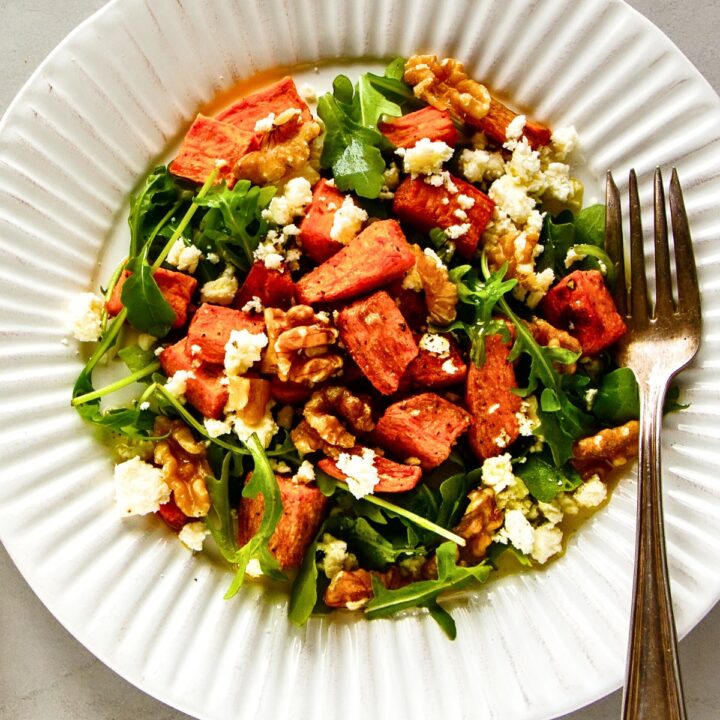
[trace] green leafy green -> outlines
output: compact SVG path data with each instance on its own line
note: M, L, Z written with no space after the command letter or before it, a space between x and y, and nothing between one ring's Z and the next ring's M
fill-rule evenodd
M127 311L128 322L136 329L157 337L164 337L169 331L176 318L176 314L161 292L153 276L153 270L143 256L130 261L127 266L131 273L123 285L121 295L122 302Z
M450 638L454 639L456 635L455 623L446 611L437 604L438 596L445 591L463 589L475 582L485 582L492 570L491 566L485 563L471 567L457 566L458 551L453 543L445 542L438 547L436 553L438 572L438 579L415 582L395 590L386 589L377 578L373 576L373 597L366 607L365 614L370 619L392 616L398 612L415 607L425 607L431 610L431 614Z
M136 344L124 347L118 350L118 355L132 373L142 370L157 360L152 350L143 350L139 345Z
M209 475L205 477L206 485L211 498L211 505L206 518L206 525L223 557L229 562L234 563L238 550L236 535L229 499L230 468L232 460L232 454L228 452L224 457L220 477L216 478Z
M567 464L562 467L556 467L551 458L545 457L541 454L530 454L524 463L514 465L513 472L522 479L531 494L537 501L551 503L559 493L573 490L581 484L582 479L578 472Z
M592 408L593 414L604 423L611 425L619 425L639 417L639 395L638 386L633 371L629 368L622 367L615 370L602 377Z

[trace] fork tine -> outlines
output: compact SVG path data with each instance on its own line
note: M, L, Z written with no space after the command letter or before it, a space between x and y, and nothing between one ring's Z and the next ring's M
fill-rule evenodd
M633 168L630 172L629 182L631 250L630 297L630 315L637 321L649 318L649 308L645 270L644 244L636 174Z
M673 167L669 196L675 253L678 289L678 308L679 312L693 311L699 313L700 301L696 267L686 211L677 171Z
M619 192L610 171L608 171L606 178L606 250L615 268L615 283L612 293L618 311L621 316L627 316L627 293L622 232L622 216Z
M656 317L667 316L674 314L674 307L672 293L672 285L668 239L668 229L665 208L665 196L661 171L659 167L655 169L654 186L655 253L656 293L656 300L654 313Z

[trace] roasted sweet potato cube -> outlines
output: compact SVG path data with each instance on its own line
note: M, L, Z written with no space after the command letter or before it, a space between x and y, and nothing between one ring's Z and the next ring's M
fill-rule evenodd
M292 306L296 292L295 285L289 273L275 269L268 268L263 262L256 261L252 266L249 272L234 299L233 306L240 309L255 297L259 298L263 306L283 309L287 310Z
M373 460L373 465L378 473L379 480L373 491L391 493L406 492L412 489L420 482L422 475L421 467L398 463L377 454ZM319 460L318 467L332 477L341 480L346 480L347 476L339 469L335 460L330 458ZM363 449L357 446L348 452L352 454L360 454Z
M235 184L233 168L239 158L254 148L256 142L254 133L239 129L230 124L202 115L198 115L187 133L175 158L169 165L169 169L172 174L200 183L204 183L211 171L218 166L218 179L224 179L230 188Z
M452 177L452 181L457 188L457 192L451 192L444 186L435 186L428 183L423 179L407 177L396 190L393 202L393 210L400 219L422 232L427 233L434 228L445 230L466 226L463 233L456 237L451 236L456 245L457 251L463 258L471 258L477 248L479 240L491 217L495 203L487 196L472 185L458 178Z
M481 367L469 362L465 394L466 406L472 417L472 423L468 436L471 448L480 461L504 453L509 445L517 439L519 432L518 420L516 416L520 409L521 403L520 397L511 391L517 386L513 365L508 359L509 349L499 335L486 336L485 361Z
M359 300L340 311L336 321L342 341L353 359L373 386L383 394L392 394L397 390L402 376L408 365L418 353L418 347L406 322L397 306L385 291L379 291L369 297Z
M241 130L253 133L257 121L267 117L272 113L277 116L286 110L294 108L301 110L301 118L303 122L312 118L310 111L304 100L300 96L292 77L286 76L270 86L243 98L218 114L216 118Z
M602 274L596 270L583 271L577 270L568 275L552 288L542 300L541 309L548 321L555 326L565 329L579 341L585 355L596 355L610 346L622 337L627 329L605 284Z
M191 519L182 512L175 502L174 497L172 494L170 500L166 503L160 505L157 513L167 525L169 527L176 532L179 532Z
M313 389L305 385L290 381L281 381L276 375L271 378L270 392L272 399L281 404L286 405L303 405L312 395Z
M313 199L300 225L300 231L299 240L305 253L313 260L318 263L322 263L343 248L343 244L331 237L331 231L333 226L336 210L342 206L346 196L322 178L313 189Z
M401 277L414 265L415 257L398 223L394 220L385 220L372 223L341 250L302 278L297 284L299 300L307 305L349 299L370 292Z
M396 303L411 329L417 333L422 333L427 326L429 313L424 292L410 289L402 287L402 280L397 280L387 286L386 290Z
M421 139L427 138L433 141L441 141L452 147L456 145L459 134L453 123L450 114L446 111L429 106L403 116L379 123L378 128L395 147L409 148L413 146Z
M197 346L201 349L193 356L205 363L222 365L225 357L225 347L232 331L245 329L254 334L258 334L264 332L264 320L262 315L251 315L236 309L205 303L200 306L195 314L188 328L188 347Z
M409 458L418 458L424 470L432 470L446 460L458 438L467 430L471 423L471 417L465 410L433 393L422 393L389 406L377 424L373 436L376 442L396 457L405 460Z
M402 380L402 385L421 389L438 389L450 386L464 381L467 373L467 366L463 359L456 342L450 335L444 335L450 346L449 353L442 355L433 353L419 346L419 353L408 366Z
M173 329L184 326L187 321L188 308L193 294L197 286L197 280L191 276L184 273L159 268L152 274L161 292L176 314L176 318L172 325ZM131 273L127 271L123 271L106 306L109 315L117 315L123 308L121 297L123 285Z
M280 491L282 504L282 513L275 530L269 542L269 549L275 556L284 571L299 567L309 544L317 532L326 512L328 500L316 486L293 482L288 476L276 475ZM244 545L256 534L261 522L265 506L263 493L259 493L255 498L241 498L238 516L238 537L240 546Z
M492 99L488 113L477 125L487 136L499 144L504 144L507 140L506 132L508 125L518 116L515 112L497 100ZM551 140L551 129L535 121L528 120L523 131L524 135L533 149L537 149L540 146L549 144Z
M180 370L192 372L187 381L185 394L188 402L194 407L205 417L216 419L221 419L228 397L228 387L221 383L223 376L223 369L219 366L202 365L197 357L192 355L185 338L173 345L166 347L160 355L160 360L163 370L168 377Z

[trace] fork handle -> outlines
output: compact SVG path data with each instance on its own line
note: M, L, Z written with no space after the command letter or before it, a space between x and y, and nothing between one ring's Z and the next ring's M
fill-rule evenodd
M660 461L660 437L663 404L668 380L651 380L640 389L639 479L638 485L637 534L634 587L627 672L623 701L623 720L685 720L686 716L678 660L677 642L669 584L664 537Z

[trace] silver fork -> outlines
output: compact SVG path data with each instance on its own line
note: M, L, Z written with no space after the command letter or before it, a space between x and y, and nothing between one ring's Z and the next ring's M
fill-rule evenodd
M666 560L662 506L660 442L664 398L671 378L690 362L698 350L701 332L701 308L696 269L688 223L677 173L673 168L669 194L674 246L677 290L677 303L673 298L672 277L662 176L659 167L655 172L655 266L656 288L654 307L649 301L636 173L631 170L629 181L630 211L630 288L626 282L619 192L609 171L607 177L606 202L606 246L616 269L616 284L613 292L619 313L625 317L629 330L616 351L617 364L634 370L640 389L640 419L637 533L633 602L622 716L625 720L682 720L686 717L677 651L677 644Z

